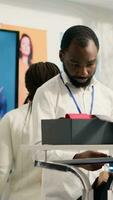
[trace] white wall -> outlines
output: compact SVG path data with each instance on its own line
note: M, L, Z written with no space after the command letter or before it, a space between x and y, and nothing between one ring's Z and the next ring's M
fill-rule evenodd
M112 75L113 73L113 15L111 10L102 9L94 7L77 4L71 2L67 2L64 0L57 0L55 5L51 0L51 6L48 0L46 0L46 5L40 3L39 5L31 9L14 6L7 5L3 4L0 4L0 21L1 25L4 24L20 25L25 27L29 27L47 30L48 44L48 61L54 62L58 65L61 66L58 55L60 42L60 32L64 32L68 27L77 24L83 24L89 26L95 30L99 38L101 46L99 56L99 71L97 75L101 81L105 83L105 84L113 89Z

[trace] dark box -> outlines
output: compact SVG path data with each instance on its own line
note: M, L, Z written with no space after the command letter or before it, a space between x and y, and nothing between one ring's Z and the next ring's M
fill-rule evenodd
M58 119L46 120L42 120L42 144L64 145L71 144L93 144L91 145L99 144L113 144L113 123L101 120L95 117L96 118L88 119L89 120L85 119Z

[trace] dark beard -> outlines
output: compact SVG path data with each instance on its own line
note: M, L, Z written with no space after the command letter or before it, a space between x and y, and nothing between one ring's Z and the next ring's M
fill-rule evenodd
M88 78L86 82L81 83L76 80L76 77L74 77L70 75L64 65L63 68L68 77L70 81L74 86L78 88L83 87L85 87L89 85L94 74Z

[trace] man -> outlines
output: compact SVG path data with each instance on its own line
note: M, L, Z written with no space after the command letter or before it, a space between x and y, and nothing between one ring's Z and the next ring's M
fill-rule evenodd
M61 48L59 54L60 59L63 64L64 72L60 75L58 75L47 83L42 86L36 93L33 103L33 119L34 133L37 141L41 141L41 119L54 119L64 117L66 113L82 113L98 115L103 115L113 119L113 111L112 107L113 101L113 92L108 88L94 78L94 76L96 69L97 56L99 49L99 42L97 37L95 33L88 27L80 25L70 27L64 34L61 43ZM73 176L57 172L51 172L47 171L49 172L43 176L44 184L46 184L45 189L43 192L43 198L47 199L58 200L62 199L69 200L78 198L80 194L80 188L79 181ZM74 155L72 152L68 153L66 152L56 151L51 153L49 157L50 160L67 159L72 159ZM88 151L90 152L84 152L74 157L76 158L91 157L95 155L95 157L100 156L106 156L102 154ZM97 166L94 168L85 168L91 170L96 170L103 166ZM59 183L56 185L57 181Z

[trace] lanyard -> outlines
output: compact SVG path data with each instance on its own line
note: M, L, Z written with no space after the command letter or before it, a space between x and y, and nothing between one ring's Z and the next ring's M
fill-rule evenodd
M60 74L61 79L63 82L66 88L67 88L70 95L74 102L79 113L83 113L82 112L77 102L75 97L72 92L70 88L67 84L65 84L62 76ZM90 114L92 114L93 107L94 101L94 87L92 84L92 88L91 99L90 112Z

